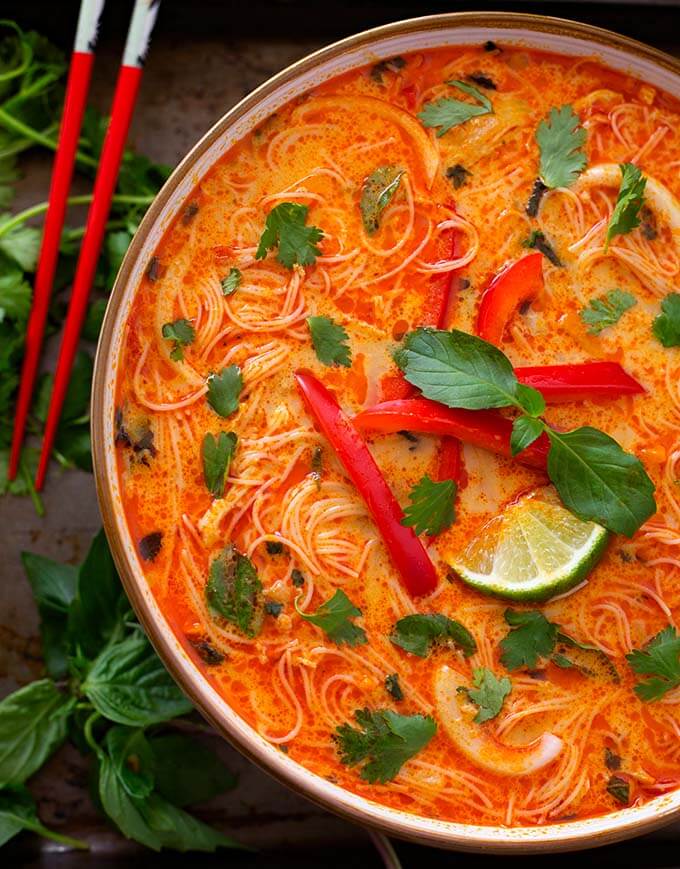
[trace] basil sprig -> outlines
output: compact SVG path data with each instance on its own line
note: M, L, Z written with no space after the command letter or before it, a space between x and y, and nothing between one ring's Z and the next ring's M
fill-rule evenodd
M622 449L614 439L600 430L586 426L567 432L555 431L539 418L546 408L541 393L519 383L508 358L495 346L475 336L456 330L448 331L420 328L405 337L403 346L394 356L409 382L421 390L424 396L453 408L477 409L511 407L523 412L514 422L511 446L514 455L524 449L544 432L549 436L548 474L566 507L583 520L596 522L614 532L630 536L655 512L654 486L638 458Z

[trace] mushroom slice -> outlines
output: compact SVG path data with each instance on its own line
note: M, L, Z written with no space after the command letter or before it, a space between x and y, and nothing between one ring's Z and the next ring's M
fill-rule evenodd
M462 675L450 668L443 665L435 676L435 697L438 717L446 733L459 750L476 765L497 775L516 776L525 776L533 773L554 761L563 749L563 740L552 734L546 733L524 746L510 746L499 741L483 726L473 723L474 709L460 689L466 687Z

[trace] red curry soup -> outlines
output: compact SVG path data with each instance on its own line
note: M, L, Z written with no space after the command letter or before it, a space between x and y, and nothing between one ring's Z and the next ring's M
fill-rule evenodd
M231 148L201 179L148 263L126 325L116 393L116 445L124 511L148 583L170 625L213 687L261 736L318 775L372 801L434 819L524 827L592 816L643 803L680 785L680 557L680 355L680 103L664 92L595 62L488 43L414 53L349 72L296 99Z

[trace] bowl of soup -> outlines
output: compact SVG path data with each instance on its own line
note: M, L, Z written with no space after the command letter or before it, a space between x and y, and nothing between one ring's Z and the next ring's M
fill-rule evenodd
M533 16L464 13L418 19L381 27L323 49L272 78L228 112L179 165L147 213L122 266L108 309L96 361L93 421L95 472L106 531L130 600L166 665L200 711L233 744L276 778L338 814L400 837L442 847L503 852L571 849L612 842L668 822L680 812L679 490L680 426L680 69L677 61L622 37L583 25Z

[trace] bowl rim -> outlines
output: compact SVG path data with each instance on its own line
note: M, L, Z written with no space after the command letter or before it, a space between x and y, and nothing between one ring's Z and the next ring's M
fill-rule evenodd
M145 214L123 260L109 300L96 353L92 389L91 433L95 482L104 528L121 580L140 621L162 661L190 699L215 729L244 755L282 783L316 803L350 821L368 825L390 835L436 847L500 853L556 852L605 845L650 831L680 817L680 790L654 798L643 806L626 808L594 818L530 827L481 826L438 820L387 807L333 784L289 758L265 740L223 700L180 643L151 594L138 562L135 566L119 528L120 510L111 488L110 459L105 438L107 414L113 415L113 403L108 401L107 383L113 376L110 368L118 314L129 282L148 237L177 192L180 184L198 161L229 128L267 96L348 49L366 48L388 37L427 31L444 31L465 28L511 30L530 35L553 34L577 38L645 60L680 77L680 60L635 40L598 27L554 17L522 13L490 12L458 12L407 19L375 27L335 42L309 54L269 78L227 111L198 141L176 167Z

